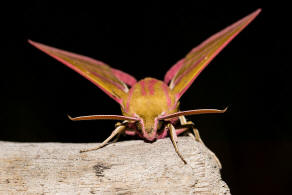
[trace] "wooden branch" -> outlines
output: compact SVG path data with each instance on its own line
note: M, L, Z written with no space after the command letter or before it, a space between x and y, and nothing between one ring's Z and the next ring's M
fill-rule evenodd
M85 153L79 153L80 149L96 146L98 144L42 143L28 143L0 142L0 194L101 194L197 194L222 194L226 195L230 194L228 187L221 179L219 167L207 148L202 144L189 137L180 137L178 139L178 146L188 164L184 164L175 152L170 139L165 139L159 140L153 143L146 143L142 140L119 142L109 145L99 150Z

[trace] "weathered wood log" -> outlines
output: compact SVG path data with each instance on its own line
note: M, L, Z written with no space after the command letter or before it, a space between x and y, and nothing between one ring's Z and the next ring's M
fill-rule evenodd
M219 167L207 148L202 144L189 137L180 137L178 139L178 145L180 150L188 164L184 164L175 152L170 139L165 139L159 140L153 143L146 143L141 140L133 141L127 141L110 144L100 150L84 153L79 153L79 150L98 145L96 144L46 143L28 143L0 142L0 194L101 194L214 194L230 194L228 187L221 179Z

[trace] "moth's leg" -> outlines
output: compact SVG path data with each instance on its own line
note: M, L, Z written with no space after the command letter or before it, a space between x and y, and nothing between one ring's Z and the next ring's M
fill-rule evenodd
M121 126L117 126L116 128L107 139L102 142L101 144L94 148L83 150L80 151L80 153L91 151L100 149L101 148L107 144L111 139L117 135L122 133L125 130L126 126L124 125L119 125Z
M124 121L121 123L122 122L117 122L115 125L116 128L123 125L126 126L128 125L125 125L129 122L126 120ZM112 143L115 143L119 140L120 136L123 132L119 133L118 133L114 140L113 139Z
M181 154L178 149L177 142L177 137L175 129L173 125L172 124L168 124L168 126L167 126L169 130L170 134L170 137L176 152L181 159L184 163L185 164L187 164L187 162L186 162Z
M115 137L111 143L115 143L119 140L121 133L119 133L119 135L118 133L116 137Z
M186 121L186 120L185 116L179 116L179 119L182 126L187 126L191 127L194 134L193 134L190 132L188 132L188 135L193 138L197 141L203 144L208 150L208 151L213 158L214 158L218 165L221 170L222 166L217 156L205 145L200 136L198 129L194 127L194 123L190 121Z
M187 121L185 117L186 116L179 116L179 121L180 119L181 126L187 126L187 127L192 129L194 134L194 135L190 133L187 134L195 139L195 140L204 144L200 137L198 129L194 127L194 123L191 121Z

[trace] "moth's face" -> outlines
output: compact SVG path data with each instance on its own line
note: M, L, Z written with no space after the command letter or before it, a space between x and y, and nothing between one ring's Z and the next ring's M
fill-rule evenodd
M140 116L139 118L138 116L136 117L140 119L139 120L137 123L137 129L142 136L149 141L154 141L157 137L157 132L162 132L160 131L164 128L163 125L163 121L159 120L158 121L158 117L153 117L155 118L149 117L151 118L147 117L143 116L143 117Z

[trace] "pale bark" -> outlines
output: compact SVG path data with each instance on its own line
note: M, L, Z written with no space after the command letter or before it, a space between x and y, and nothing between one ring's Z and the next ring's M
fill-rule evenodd
M0 194L101 194L216 194L230 194L228 187L221 179L219 167L204 145L195 141L190 137L180 137L178 139L178 146L181 152L188 164L184 164L175 152L170 139L165 139L159 140L153 143L146 143L141 140L120 142L110 144L99 150L85 153L79 153L79 150L95 146L98 144L44 143L28 143L0 142Z

